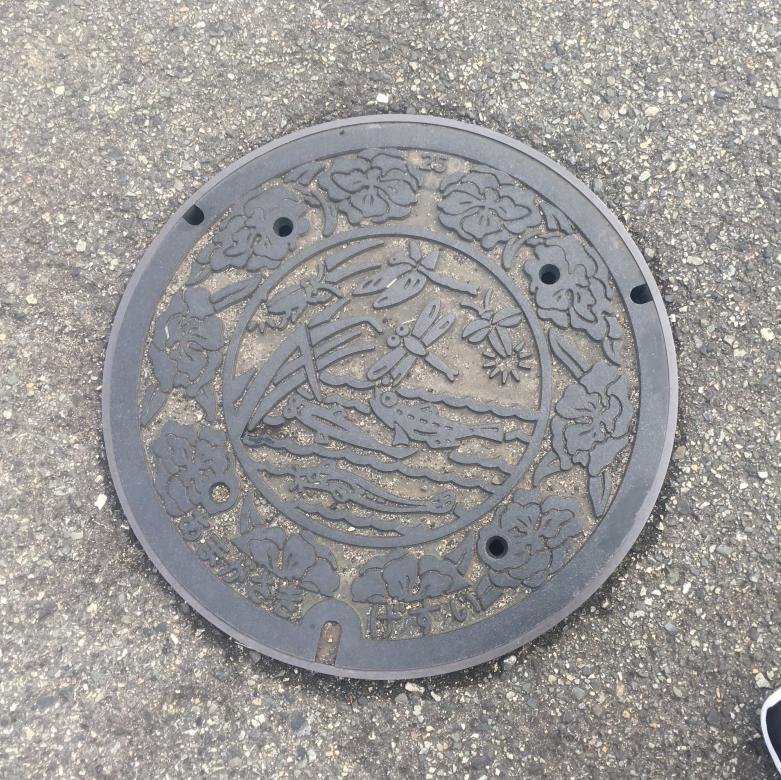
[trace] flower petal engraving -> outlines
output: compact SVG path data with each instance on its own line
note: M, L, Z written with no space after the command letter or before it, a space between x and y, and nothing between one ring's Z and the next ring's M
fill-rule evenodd
M233 455L228 452L226 435L222 432L212 428L183 425L173 421L167 421L150 447L154 468L154 484L168 514L173 517L180 517L201 506L209 515L225 511L235 504L238 493L238 480L235 472ZM228 495L223 501L216 501L212 495L212 491L217 485L227 489Z
M380 604L390 598L403 602L417 602L456 592L466 587L470 584L463 576L471 560L465 554L453 561L446 556L442 559L431 555L424 555L419 558L400 548L387 554L375 557L362 566L351 587L353 601Z
M196 284L213 272L219 272L232 267L254 272L265 268L274 269L296 246L300 238L308 232L310 225L305 217L307 207L300 192L282 185L275 185L264 189L254 190L230 216L223 220L212 240L201 251L193 264L188 284Z
M542 500L537 492L518 490L513 496L512 502L497 509L491 521L480 530L477 547L478 555L488 568L488 580L497 588L515 587L522 585L532 588L538 587L563 566L571 541L582 533L578 504L574 499L550 496Z
M417 199L417 195L422 179L422 174L400 151L393 149L367 149L354 156L336 158L329 169L319 176L318 183L351 224L357 225L365 218L379 225L391 219L401 219L408 216Z
M579 375L578 381L568 386L555 406L555 413L550 423L552 451L542 458L535 470L533 480L535 487L544 479L561 471L569 471L575 464L585 468L591 480L600 479L599 483L592 481L589 490L596 517L603 516L609 504L612 481L603 475L615 459L628 445L633 412L627 380L617 367L606 361L598 361ZM579 362L582 358L567 360L568 368L580 370ZM562 339L554 340L561 352Z
M526 262L524 269L530 281L529 285L530 293L534 296L539 316L552 321L559 327L569 327L585 332L596 341L601 342L606 355L614 362L619 362L623 330L616 319L606 266L596 252L574 235L534 238L529 242L534 248L534 257Z
M257 526L248 529L232 540L234 545L253 559L259 570L249 578L249 596L257 602L267 604L277 615L286 619L295 619L304 598L304 591L331 597L338 589L340 581L335 560L329 550L317 542L312 534L306 531L287 535L280 527Z
M153 372L162 391L167 394L175 388L180 388L201 406L209 420L213 420L215 415L215 402L211 384L222 361L223 333L223 324L216 315L207 291L201 288L190 288L175 294L167 307L156 322L148 353ZM146 423L152 418L144 415Z
M542 218L531 191L523 188L506 173L484 166L475 166L467 173L446 178L441 185L442 198L439 204L439 219L444 226L453 230L463 239L479 241L484 250L490 250L500 243L506 243L512 237L540 224Z

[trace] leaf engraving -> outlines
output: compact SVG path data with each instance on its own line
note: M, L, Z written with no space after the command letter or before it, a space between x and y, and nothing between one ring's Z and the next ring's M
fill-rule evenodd
M553 353L575 378L579 379L590 367L589 363L585 357L570 343L560 336L556 330L552 329L549 332L549 342Z
M140 422L142 427L147 426L160 410L167 399L167 394L162 391L157 383L153 382L148 385L145 391L141 405Z
M601 517L605 514L608 505L612 487L612 478L610 472L606 470L599 474L589 478L588 487L590 498L594 512L597 517Z

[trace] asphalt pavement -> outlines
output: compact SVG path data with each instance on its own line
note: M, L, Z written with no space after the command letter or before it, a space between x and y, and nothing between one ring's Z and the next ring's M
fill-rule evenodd
M781 549L779 354L781 343L781 9L775 0L438 1L251 2L247 0L143 0L131 5L98 0L0 0L0 530L0 777L322 778L768 778L773 770L758 733L761 702L781 681ZM661 499L634 549L604 587L559 627L512 655L467 672L408 684L342 681L296 670L239 647L191 611L155 571L124 520L108 475L101 435L101 370L112 317L126 283L145 248L178 205L222 167L264 142L321 121L377 112L425 113L470 121L525 141L572 171L608 203L642 249L665 297L678 346L681 414L674 455Z

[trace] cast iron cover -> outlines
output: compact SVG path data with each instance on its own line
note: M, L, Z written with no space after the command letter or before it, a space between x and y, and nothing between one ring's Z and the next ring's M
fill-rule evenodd
M126 515L150 557L175 589L208 619L247 646L299 666L348 677L401 678L443 673L489 660L534 638L575 609L602 584L636 539L659 493L673 441L677 388L674 348L664 307L648 268L624 229L587 188L547 158L507 137L456 122L423 117L381 116L334 122L290 135L249 155L210 181L173 216L143 258L122 299L111 336L105 370L104 429L111 472Z

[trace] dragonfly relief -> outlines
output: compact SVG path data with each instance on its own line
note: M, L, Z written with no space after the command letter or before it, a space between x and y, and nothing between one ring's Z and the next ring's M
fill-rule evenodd
M375 362L367 371L367 378L371 381L381 381L387 385L394 385L400 382L413 367L420 357L430 366L447 377L449 381L454 382L459 372L449 366L440 358L429 350L433 343L449 331L455 320L454 314L449 313L439 317L441 303L439 299L433 299L423 307L415 322L411 327L408 323L399 324L386 341L389 351Z
M378 309L390 307L411 299L421 292L429 281L453 291L477 295L477 288L470 283L461 281L437 272L436 268L439 257L438 247L424 255L417 241L408 241L408 253L394 255L389 259L387 268L371 276L354 289L353 295L367 295L382 292L373 302L373 308Z

